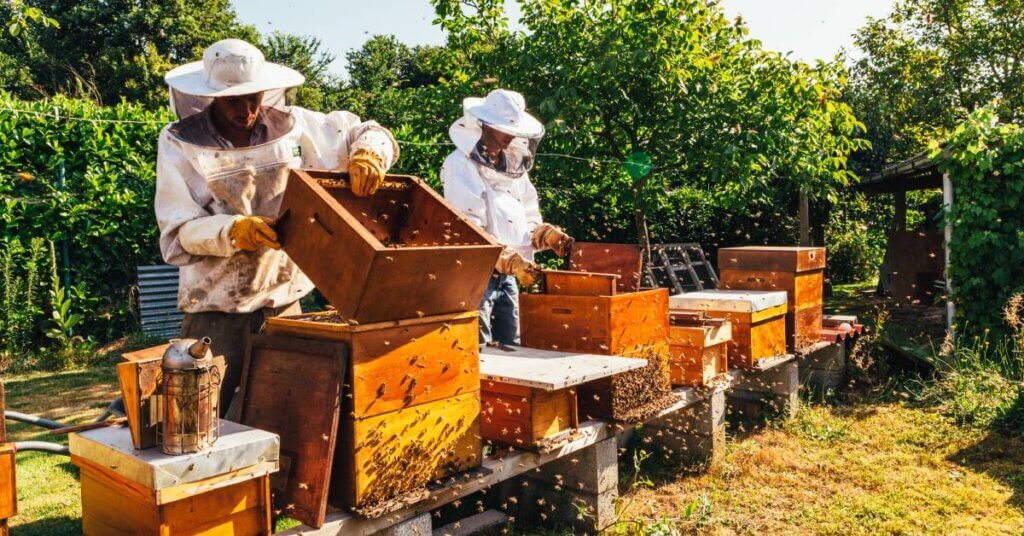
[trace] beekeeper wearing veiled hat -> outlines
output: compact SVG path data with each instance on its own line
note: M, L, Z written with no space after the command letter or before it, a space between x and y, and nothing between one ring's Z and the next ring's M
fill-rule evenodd
M488 94L486 98L466 98L463 104L464 116L452 125L448 132L457 149L445 160L440 174L446 199L505 246L479 308L480 343L499 342L505 344L519 343L518 282L527 288L535 283L541 269L534 261L534 252L551 249L562 258L570 252L573 241L561 228L543 222L539 208L537 192L528 175L536 157L536 149L545 132L544 126L527 112L523 96L516 92L499 89Z
M224 354L228 366L222 381L222 408L226 408L240 380L243 357L250 335L259 329L266 317L299 312L298 300L314 290L311 282L280 248L273 226L290 168L308 167L349 171L352 191L361 196L373 194L400 152L391 132L372 121L364 122L350 112L337 111L324 114L284 104L285 90L302 84L305 77L290 68L267 62L257 47L239 39L226 39L209 46L201 60L178 67L166 74L172 108L180 119L163 130L159 138L155 207L164 261L180 267L178 305L185 314L181 337L212 337L214 354Z

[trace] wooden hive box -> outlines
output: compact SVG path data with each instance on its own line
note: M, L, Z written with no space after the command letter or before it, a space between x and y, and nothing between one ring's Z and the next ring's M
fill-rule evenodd
M579 425L576 390L571 388L549 391L538 388L485 380L481 389L482 433L484 439L493 443L521 448L535 448L545 451L546 443L553 443Z
M203 534L230 535L271 535L271 495L270 474L278 469L278 437L274 434L221 420L221 438L209 449L200 453L173 456L165 455L158 449L135 450L127 428L109 427L69 435L71 462L80 469L82 508L82 532L87 535L132 534L186 535Z
M785 317L787 305L785 292L712 290L680 294L670 297L671 312L702 312L713 318L727 319L731 323L732 337L728 344L728 362L731 367L746 368L754 366L757 361L785 354L786 347Z
M643 360L610 356L551 351L503 345L498 347L486 346L481 348L481 370L482 432L484 439L495 444L536 450L544 452L557 448L572 438L571 430L579 426L576 388L581 384L645 367Z
M624 244L585 242L576 242L573 246L569 261L571 270L577 272L586 272L602 274L611 274L619 276L616 289L620 292L635 292L640 288L642 261L642 251L639 246L632 244Z
M773 247L752 246L719 249L720 288L727 290L747 290L786 291L788 304L786 321L787 337L787 347L790 352L819 342L822 325L822 314L824 271L826 263L826 253L824 248L810 247Z
M283 248L337 310L343 318L363 324L400 319L476 310L502 248L490 236L459 213L423 181L411 176L388 176L383 186L373 196L357 197L349 190L346 174L311 170L291 170L276 226Z
M669 341L671 354L670 365L673 385L706 386L728 371L728 343L732 338L731 324L728 320L707 318L702 313L677 313L669 315L671 324Z
M545 292L520 295L520 316L522 346L547 350L577 352L648 359L648 367L582 385L578 390L581 417L632 421L641 419L671 402L671 385L668 362L668 293L665 288L618 294L615 275L571 272L549 271L545 273Z
M268 319L263 331L269 336L286 336L344 343L349 349L350 359L343 399L331 487L332 503L369 515L382 505L407 493L421 490L431 481L478 466L482 461L482 442L479 429L480 401L479 353L477 312L459 313L371 324L346 324L335 311Z

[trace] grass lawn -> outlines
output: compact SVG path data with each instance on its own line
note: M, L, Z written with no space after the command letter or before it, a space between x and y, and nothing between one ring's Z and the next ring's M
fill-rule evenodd
M17 477L19 514L11 520L13 533L19 535L62 535L79 534L81 510L77 469L70 462L68 457L36 452L24 452L17 455ZM77 424L89 422L99 416L108 403L118 395L116 376L112 364L104 364L80 370L56 373L35 372L21 375L8 375L4 377L8 409L37 415L71 424ZM39 440L66 443L67 436L52 436L44 429L8 420L8 436L11 441Z
M932 410L911 407L899 402L875 402L855 406L807 405L794 420L749 434L731 436L724 459L704 474L679 477L664 468L651 468L655 487L632 490L624 495L622 519L656 523L664 516L663 525L687 532L721 534L1022 534L1024 523L1024 440L960 430Z

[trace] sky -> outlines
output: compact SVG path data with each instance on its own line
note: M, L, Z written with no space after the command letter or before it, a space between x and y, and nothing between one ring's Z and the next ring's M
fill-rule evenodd
M366 39L376 34L392 34L408 45L443 44L445 35L431 23L435 13L427 0L231 0L242 21L256 26L261 32L268 33L274 30L315 36L321 39L326 49L338 56L331 69L338 74L344 74L344 56L347 51L361 46ZM844 47L852 48L852 34L869 16L880 17L888 13L893 0L719 0L730 18L741 15L747 23L751 36L762 41L766 48L792 53L795 58L807 61L830 59ZM514 1L509 1L511 19L515 21L519 13ZM367 9L375 4L386 5L386 9Z

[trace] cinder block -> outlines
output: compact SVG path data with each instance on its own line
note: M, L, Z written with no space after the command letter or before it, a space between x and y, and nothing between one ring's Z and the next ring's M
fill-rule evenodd
M617 446L616 437L611 437L579 451L541 466L538 471L529 473L530 478L543 482L557 485L564 489L595 494L600 494L617 489L618 481Z
M645 425L645 432L655 445L656 449L663 451L671 459L682 458L694 463L711 464L724 453L725 443L725 415L726 407L725 392L716 391L700 402L676 413L662 417Z
M472 536L503 527L509 523L509 516L501 512L494 510L487 510L456 522L451 523L433 531L433 536Z
M432 536L432 523L430 513L423 513L393 526L378 533L379 536Z

